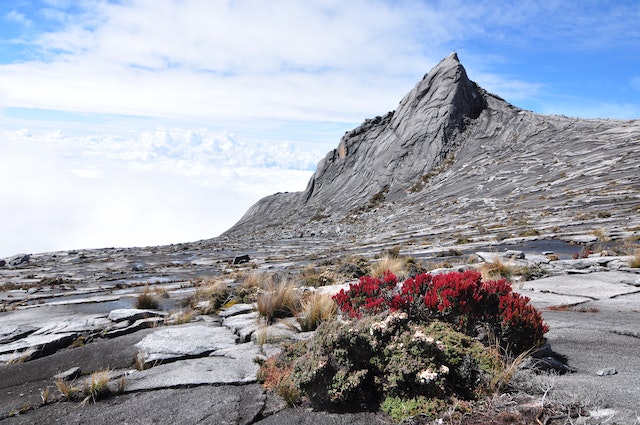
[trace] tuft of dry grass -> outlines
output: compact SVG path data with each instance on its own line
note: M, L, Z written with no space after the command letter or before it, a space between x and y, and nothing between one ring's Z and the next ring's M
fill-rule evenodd
M406 277L406 264L403 258L395 258L388 256L384 256L376 262L371 265L369 270L369 274L374 277L381 277L387 272L391 272L400 279Z
M599 242L607 242L611 240L606 229L604 228L598 228L590 231L589 233L597 237Z
M335 317L337 310L337 304L333 301L329 295L313 292L301 301L300 316L298 319L298 323L300 324L302 331L314 331L323 322Z
M151 291L147 285L143 292L138 295L136 302L136 308L141 309L151 309L151 310L159 308L159 303L155 296Z
M181 310L172 314L170 320L167 324L175 325L179 325L189 323L193 320L195 314L194 310L189 308L185 310Z
M496 258L493 262L485 262L480 266L479 271L481 273L483 280L509 279L515 274L515 270L513 266L508 262L503 262L500 258Z
M638 252L637 250L635 254L629 261L629 267L634 268L640 268L640 250Z
M63 379L59 378L54 382L58 390L62 396L68 400L74 400L80 392L79 388L74 386L71 384L67 384Z
M82 401L82 406L91 401L95 403L99 399L111 394L109 386L111 379L111 371L108 369L101 369L103 370L96 371L92 373L90 379L86 384L83 392L85 397Z
M287 279L283 280L272 279L262 283L262 289L257 298L257 307L259 315L265 318L267 323L272 323L273 318L294 316L298 310L300 305L300 298L295 283Z
M47 405L50 401L51 394L49 385L43 390L41 390L41 394L40 395L42 402L43 405Z

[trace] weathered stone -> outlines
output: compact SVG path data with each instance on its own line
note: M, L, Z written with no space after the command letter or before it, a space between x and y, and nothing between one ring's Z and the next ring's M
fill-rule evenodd
M97 332L111 325L111 321L101 316L78 316L80 317L75 317L68 320L56 321L41 328L34 332L33 335L50 334L56 334L74 332L78 333L87 332Z
M521 251L515 250L508 250L506 251L500 255L502 258L511 259L525 259L525 253Z
M217 326L195 325L188 324L163 328L147 336L136 345L142 353L142 359L147 366L159 362L168 362L181 359L205 356L216 350L235 345L237 337L229 329Z
M232 262L233 265L236 265L248 263L250 260L250 256L245 254L246 255L235 256Z
M239 336L240 342L249 342L252 334L257 331L259 326L258 317L259 317L258 312L255 311L250 313L237 315L223 319L223 325Z
M67 370L63 372L58 373L52 377L55 380L72 381L81 375L81 368L79 367L74 367L72 368Z
M18 254L16 255L11 257L6 260L7 263L11 266L18 266L23 264L29 261L31 256L32 255L26 254Z
M108 316L108 319L114 322L118 322L122 321L127 320L131 322L144 318L164 316L168 314L160 311L153 310L139 309L117 309L111 311Z
M175 388L199 385L221 385L225 384L234 385L253 383L257 382L256 375L259 367L254 361L241 361L223 356L213 356L201 358L191 359L169 364L164 364L142 371L137 371L129 375L126 391L143 391L167 388Z
M164 323L164 318L158 317L153 317L149 318L136 320L133 324L125 327L119 327L109 330L105 331L102 336L106 338L113 338L132 333L136 332L143 329L157 327ZM120 323L126 323L125 321Z
M221 317L226 318L255 311L256 307L256 304L251 304L237 303L230 307L222 310L217 314Z
M27 360L32 358L50 354L58 350L66 347L72 343L78 335L77 333L55 333L57 334L30 335L26 337L8 344L0 345L0 354L11 354L11 358L20 357L21 353L29 351L32 353L23 360ZM5 359L0 358L0 361L7 361L6 356Z
M271 325L260 327L254 332L250 336L251 341L255 343L264 342L275 343L294 339L295 335L299 332L299 326L297 323L295 318L291 318L291 320L283 320Z
M10 325L6 326L0 326L0 344L7 344L14 341L25 337L29 335L38 329L34 327L26 325Z
M618 373L616 369L614 368L604 368L606 369L601 369L596 372L596 375L601 376L607 376L614 375Z

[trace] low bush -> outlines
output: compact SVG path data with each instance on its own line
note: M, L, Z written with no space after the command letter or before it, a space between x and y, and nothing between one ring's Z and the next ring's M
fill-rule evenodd
M292 383L314 404L320 407L341 406L358 410L381 407L395 410L399 400L423 400L432 399L434 405L443 406L451 399L473 399L489 390L490 374L499 364L496 354L472 338L457 331L449 324L437 321L426 323L415 323L403 312L385 313L355 321L342 322L336 320L325 323L319 327L314 338L308 342L291 344L285 347L279 356L269 359L261 369L260 378L266 384L273 381Z
M346 318L327 321L320 325L312 339L287 345L280 354L267 360L260 368L259 378L266 386L280 394L292 405L305 400L319 407L361 410L381 409L397 420L423 412L433 415L493 393L504 386L530 349L541 344L548 329L537 310L529 304L529 299L513 292L507 280L483 281L479 272L467 271L434 275L422 273L399 284L397 277L388 272L380 278L365 276L333 297Z

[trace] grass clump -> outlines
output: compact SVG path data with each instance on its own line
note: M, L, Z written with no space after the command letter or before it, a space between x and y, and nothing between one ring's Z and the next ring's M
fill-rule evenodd
M154 310L159 308L159 302L147 285L141 294L138 295L135 306L139 309L145 309Z
M504 262L499 257L494 260L489 262L485 262L480 266L479 270L481 274L483 279L487 280L502 279L511 279L516 272L515 267L509 262Z
M636 251L635 255L631 257L631 258L629 261L629 267L634 268L640 268L640 251Z
M389 272L397 276L404 277L406 276L406 264L404 259L397 257L393 257L385 255L376 262L371 265L370 264L369 273L372 277L382 277L385 273Z
M313 292L301 301L301 307L298 322L303 332L316 330L320 324L335 317L337 310L337 304L333 301L329 295Z
M300 303L300 298L295 283L289 279L281 280L273 278L263 283L261 291L257 297L257 308L259 315L263 317L267 323L272 323L275 318L289 317L294 316L299 309Z

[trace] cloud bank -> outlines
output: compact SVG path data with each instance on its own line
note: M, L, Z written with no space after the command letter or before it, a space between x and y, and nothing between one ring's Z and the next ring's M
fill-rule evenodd
M280 191L303 190L313 171L318 153L311 150L300 151L290 143L251 143L238 141L229 133L203 130L160 129L130 134L126 137L92 136L69 136L59 131L45 132L18 131L3 133L2 138L3 154L0 158L0 178L4 183L1 219L3 232L0 257L20 252L30 252L35 247L42 251L88 247L154 245L191 241L216 236L234 224L252 203L261 197Z

